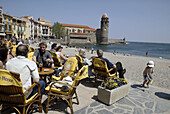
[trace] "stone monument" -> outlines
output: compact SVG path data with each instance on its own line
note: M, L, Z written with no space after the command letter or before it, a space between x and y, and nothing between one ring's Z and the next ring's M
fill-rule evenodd
M101 28L99 29L97 29L96 34L96 38L97 44L102 45L107 45L108 43L108 33L109 23L109 19L106 13L104 13L101 19Z

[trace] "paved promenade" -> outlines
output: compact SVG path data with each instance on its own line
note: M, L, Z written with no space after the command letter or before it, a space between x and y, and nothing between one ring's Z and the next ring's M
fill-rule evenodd
M116 113L123 114L170 114L170 91L166 89L162 89L157 87L152 86L149 88L144 88L139 85L141 84L131 83L130 94L117 102L109 106L104 104L97 100L97 88L92 86L93 85L86 81L84 82L78 86L77 90L78 96L80 103L79 105L76 104L76 100L74 97L73 102L73 106L74 114L118 114ZM49 108L49 114L66 114L70 111L68 107L64 102L59 100L57 104L50 107ZM46 101L44 101L44 107Z
M130 90L129 95L115 103L110 106L104 104L98 101L96 101L81 109L77 111L75 111L75 114L111 114L115 113L128 114L170 114L170 93L166 93L163 91L161 91L161 89L153 87L148 88L144 88L142 87L138 84L132 84Z

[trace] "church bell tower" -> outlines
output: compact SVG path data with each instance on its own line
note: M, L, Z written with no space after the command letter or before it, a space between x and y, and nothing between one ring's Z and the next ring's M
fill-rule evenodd
M100 38L99 44L104 44L102 45L108 44L108 33L109 23L109 19L106 13L104 13L101 19L101 25Z

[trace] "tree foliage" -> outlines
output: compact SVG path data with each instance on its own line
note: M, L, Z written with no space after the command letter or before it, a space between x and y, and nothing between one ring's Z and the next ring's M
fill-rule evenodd
M56 37L57 38L59 39L60 38L66 34L66 32L65 27L60 24L61 23L55 22L52 28L52 31L53 33Z

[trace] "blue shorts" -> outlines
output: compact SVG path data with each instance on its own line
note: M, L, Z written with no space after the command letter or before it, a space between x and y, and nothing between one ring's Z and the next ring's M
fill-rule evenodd
M149 81L148 77L146 76L148 75L144 75L144 80ZM151 74L148 74L150 78L151 80L152 78Z

